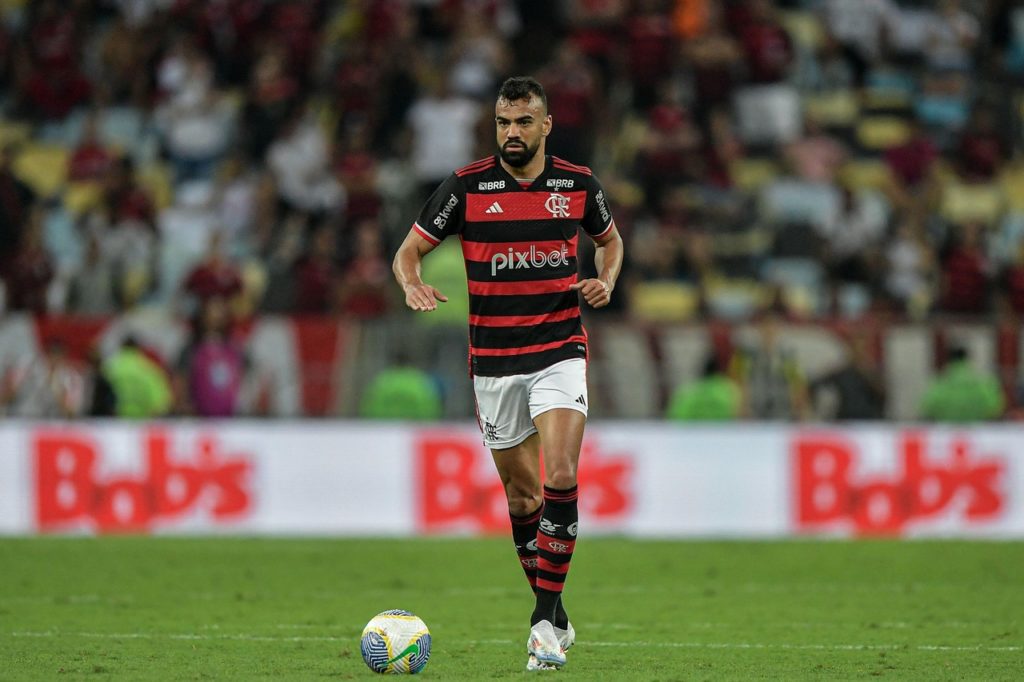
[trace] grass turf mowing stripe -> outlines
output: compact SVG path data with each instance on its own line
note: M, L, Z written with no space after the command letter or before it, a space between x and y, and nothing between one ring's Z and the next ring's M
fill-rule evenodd
M821 651L904 650L911 648L923 651L1015 652L1024 650L1023 646L997 646L975 645L971 646L921 645L910 646L901 644L823 644L694 642L652 641L591 641L577 643L581 648L594 647L688 648L727 649L768 649ZM118 633L49 631L21 632L10 632L11 637L74 637L108 639L232 640L262 642L350 642L354 637L324 636L272 636L241 633L208 634L194 633L148 633L140 632ZM462 644L481 645L511 645L517 643L509 639L487 639L483 640L467 640Z

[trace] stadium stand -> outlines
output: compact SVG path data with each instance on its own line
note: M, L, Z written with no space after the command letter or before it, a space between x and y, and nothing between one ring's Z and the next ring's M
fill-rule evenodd
M249 414L354 414L359 386L295 388L294 382L369 378L406 349L407 341L371 328L382 317L406 322L385 266L422 200L445 170L493 151L488 112L495 87L507 74L532 72L549 82L556 132L548 151L594 167L609 192L629 256L612 311L587 315L594 345L594 383L613 395L594 402L596 412L621 417L655 417L675 384L694 377L697 350L680 355L678 338L709 337L717 344L771 306L791 327L783 335L801 339L808 324L828 335L859 321L876 329L871 356L890 383L886 415L910 419L926 378L935 372L950 325L980 330L1011 407L1018 401L1020 335L1013 315L1023 312L1024 213L1020 97L1024 76L1024 6L1017 2L886 0L677 0L523 3L506 0L443 0L438 2L299 0L88 0L72 3L45 1L0 4L0 145L5 151L0 177L0 269L8 326L23 315L100 319L107 330L145 315L187 329L193 310L185 283L216 234L239 277L240 291L232 293L233 325L247 341L258 388L245 393ZM318 360L377 363L365 370L305 368L303 350L283 359L275 349L304 347L286 339L290 329L313 329L297 313L320 316L348 350ZM458 363L447 356L455 350L425 351L416 357L435 364L449 417L471 416ZM913 324L927 352L921 369L891 369ZM23 359L7 352L0 375L8 376L46 346L38 335ZM797 350L805 372L826 371L832 355ZM87 375L87 348L74 343L69 351ZM423 330L443 350L454 331ZM175 368L180 346L158 352L165 367ZM42 246L30 235L35 211L41 212ZM359 351L361 337L387 347ZM950 298L968 282L973 295ZM27 328L56 329L32 318Z

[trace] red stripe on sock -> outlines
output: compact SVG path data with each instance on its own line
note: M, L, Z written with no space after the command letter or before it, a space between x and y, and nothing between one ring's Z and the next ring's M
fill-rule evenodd
M537 588L552 592L561 593L563 590L563 584L539 578L537 581Z
M543 533L538 533L538 550L543 550L558 555L570 555L574 552L575 540L565 540L549 536Z
M537 569L550 573L565 575L569 572L570 561L563 564L556 564L544 559L539 559Z
M578 498L578 491L574 490L566 492L552 492L545 489L544 498L546 501L567 502L576 501Z

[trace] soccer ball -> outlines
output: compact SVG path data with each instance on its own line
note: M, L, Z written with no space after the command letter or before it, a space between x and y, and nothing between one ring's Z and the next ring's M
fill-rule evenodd
M406 674L416 674L424 669L429 659L431 647L431 636L424 621L410 612L402 610L387 610L373 617L365 627L361 637L361 650L364 661L370 669L377 673Z

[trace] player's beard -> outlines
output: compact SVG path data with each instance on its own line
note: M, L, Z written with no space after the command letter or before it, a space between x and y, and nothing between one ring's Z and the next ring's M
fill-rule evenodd
M500 148L499 152L503 161L513 168L521 168L530 163L539 149L540 145L539 139L534 146L530 147L520 140L519 142L523 148L511 151L507 149L508 142Z

